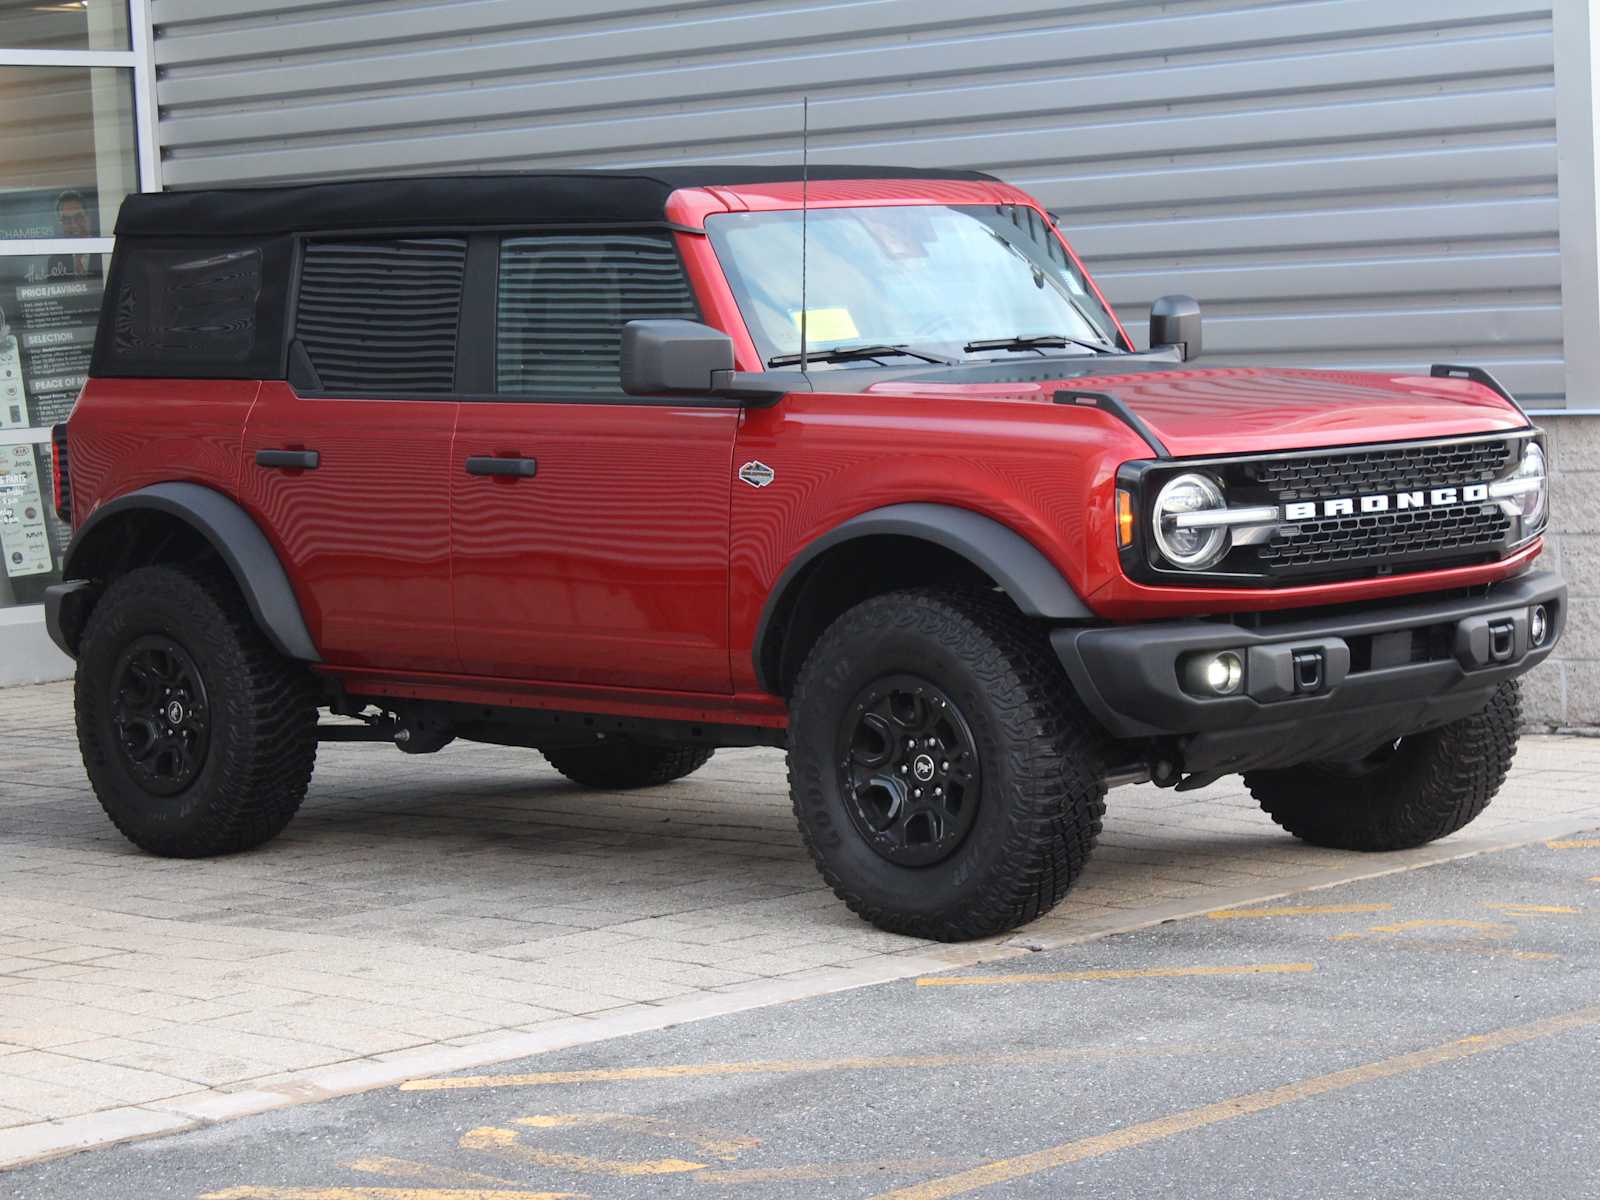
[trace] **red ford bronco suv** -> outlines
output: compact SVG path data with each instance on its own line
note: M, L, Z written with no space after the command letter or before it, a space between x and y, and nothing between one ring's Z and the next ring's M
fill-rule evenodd
M418 754L458 739L534 748L577 784L606 789L661 785L694 772L721 746L786 746L795 815L824 878L856 913L886 929L946 940L997 933L1051 909L1085 868L1110 786L1141 781L1190 789L1235 772L1282 827L1316 845L1372 851L1417 846L1471 822L1501 785L1519 737L1518 677L1551 653L1566 615L1564 583L1536 566L1547 503L1543 439L1508 393L1480 369L1441 365L1422 375L1199 366L1200 309L1181 295L1155 302L1147 351L1139 351L1046 212L1024 192L976 172L712 167L410 179L130 197L122 208L90 380L56 442L56 505L76 531L47 608L51 634L76 659L77 735L93 789L117 828L150 853L198 857L248 849L282 831L305 796L319 740L381 739Z

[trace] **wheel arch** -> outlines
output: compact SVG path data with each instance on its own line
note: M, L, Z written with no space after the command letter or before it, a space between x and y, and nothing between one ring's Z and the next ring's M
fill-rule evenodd
M850 518L807 544L786 566L768 596L753 640L752 655L757 683L766 691L786 696L807 650L831 620L859 601L893 588L947 582L987 586L1003 591L1025 616L1060 621L1085 621L1094 616L1059 571L1030 540L995 519L967 509L936 503L903 503L872 510Z
M76 532L65 556L59 605L83 596L82 580L100 580L129 569L193 553L202 547L222 562L234 580L256 624L281 654L305 662L321 661L284 567L260 526L236 501L209 487L187 482L164 482L129 492L97 508ZM66 620L60 612L49 622L63 650L73 655L89 605L78 601L76 619Z

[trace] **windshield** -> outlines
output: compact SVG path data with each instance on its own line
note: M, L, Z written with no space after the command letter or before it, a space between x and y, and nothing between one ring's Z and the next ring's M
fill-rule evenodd
M805 298L808 352L824 353L835 347L908 346L957 358L1048 351L1036 345L974 347L973 342L1056 338L1050 353L1095 353L1094 345L1119 346L1114 322L1041 214L1029 207L1012 205L962 206L916 205L814 209L807 213ZM798 353L801 342L801 212L721 213L707 219L707 231L764 362ZM867 356L842 356L838 362L816 364L828 369L859 365Z

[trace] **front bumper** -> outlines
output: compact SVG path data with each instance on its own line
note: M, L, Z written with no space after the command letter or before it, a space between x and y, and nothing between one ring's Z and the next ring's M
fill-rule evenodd
M1122 739L1175 738L1185 771L1234 771L1339 756L1466 716L1482 707L1500 684L1527 672L1550 654L1560 637L1566 614L1566 584L1555 572L1531 572L1463 596L1339 608L1242 624L1229 619L1056 629L1050 639L1080 698L1111 736ZM1182 666L1191 656L1234 650L1246 665L1241 694L1225 697L1193 694L1182 682ZM1316 688L1298 691L1293 664L1296 653L1322 664ZM1542 604L1549 629L1542 646L1532 646L1528 614Z

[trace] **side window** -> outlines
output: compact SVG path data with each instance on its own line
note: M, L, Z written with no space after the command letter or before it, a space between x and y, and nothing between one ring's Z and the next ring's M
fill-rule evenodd
M496 382L501 394L622 395L619 380L621 326L629 320L659 318L698 319L698 308L669 234L620 233L554 234L507 238L501 242L496 309Z
M306 242L301 268L294 335L315 373L314 386L329 391L398 394L449 394L455 390L455 361L466 260L466 240L461 238L413 238L362 241L316 240Z
M117 247L111 281L106 291L92 373L96 375L237 378L270 378L278 372L282 351L282 321L290 248L288 238L242 241L125 238ZM87 290L83 281L64 277L61 283Z
M145 252L132 259L119 284L114 305L113 332L115 353L129 356L166 355L175 359L237 361L247 356L254 340L256 303L262 285L261 252L255 247L203 254L162 251Z

